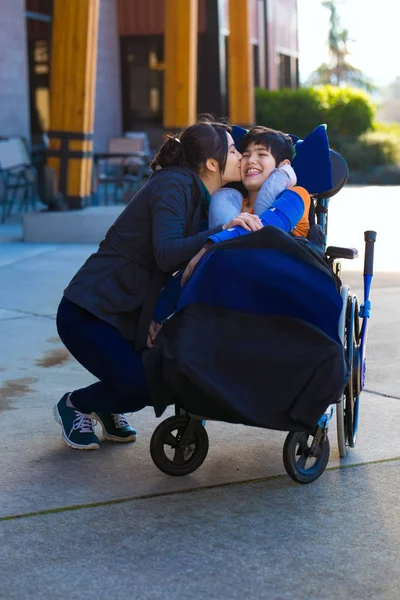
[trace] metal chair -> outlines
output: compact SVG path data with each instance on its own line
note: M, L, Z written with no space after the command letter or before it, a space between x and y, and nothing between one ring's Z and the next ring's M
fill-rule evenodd
M143 136L135 137L131 138L111 138L109 142L109 148L107 153L98 153L94 155L95 165L95 175L94 180L95 190L104 185L105 193L105 203L109 204L109 191L112 190L114 202L123 202L127 192L136 192L141 186L149 165L149 153Z
M32 164L31 158L24 138L14 138L6 138L0 139L0 176L3 189L0 197L1 213L1 222L4 223L7 217L11 216L13 208L17 198L18 191L22 192L19 208L20 212L28 207L30 202L34 209L37 195L37 173L35 168Z

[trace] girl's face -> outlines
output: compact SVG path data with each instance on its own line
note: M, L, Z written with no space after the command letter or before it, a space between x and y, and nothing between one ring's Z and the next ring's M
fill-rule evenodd
M228 145L228 150L226 164L224 172L221 174L222 184L223 185L230 182L241 181L241 160L242 156L235 147L235 145L232 136L227 131Z

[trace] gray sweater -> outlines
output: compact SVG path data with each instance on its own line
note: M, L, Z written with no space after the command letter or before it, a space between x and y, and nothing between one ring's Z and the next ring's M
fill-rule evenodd
M150 315L148 325L150 324L152 307L148 307L149 302L155 304L159 291L149 282L157 281L161 289L163 276L176 271L193 257L202 247L209 236L220 231L222 226L200 232L201 210L201 195L200 180L194 172L186 168L169 167L154 172L147 183L133 198L109 230L95 253L90 256L74 277L64 292L66 298L118 329L124 338L134 341L141 310L147 301L146 313Z

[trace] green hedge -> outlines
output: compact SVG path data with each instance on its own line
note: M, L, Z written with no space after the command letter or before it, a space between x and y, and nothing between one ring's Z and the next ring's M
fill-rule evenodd
M301 88L296 90L286 89L275 91L256 89L256 123L285 131L303 137L321 123L326 123L328 127L328 136L339 134L354 136L358 136L372 128L375 110L367 94L361 91L350 88L339 88L329 85L316 88Z
M392 165L387 166L376 166L372 167L366 171L362 171L350 170L349 183L359 185L375 185L380 186L385 185L396 186L400 185L400 167Z
M350 170L365 171L372 167L377 167L397 164L399 159L398 152L398 146L393 138L389 135L381 134L377 135L371 132L363 135L357 138L353 138L346 136L330 136L330 146L342 154L345 158L348 164Z
M348 164L350 171L372 175L372 170L376 169L384 174L393 165L400 165L400 128L374 123L375 109L367 94L359 90L348 88L339 88L328 85L315 88L302 88L295 90L285 89L278 91L256 90L256 123L282 130L303 137L322 123L327 123L330 145L344 156ZM393 181L392 170L389 180ZM392 167L396 172L394 176L397 180L396 168Z

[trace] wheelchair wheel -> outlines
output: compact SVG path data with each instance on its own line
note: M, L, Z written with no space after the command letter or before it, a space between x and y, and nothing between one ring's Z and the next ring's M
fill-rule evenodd
M359 402L361 380L359 310L357 297L351 294L348 287L342 289L342 296L344 304L343 310L345 311L344 317L340 322L340 334L345 350L345 355L350 369L349 380L341 400L336 406L338 441L339 452L341 458L345 457L348 453L349 449L354 447L356 443L358 428Z
M201 466L207 455L209 446L208 435L201 422L191 418L190 416L181 415L170 417L164 421L157 427L153 433L150 444L150 451L153 462L161 471L169 475L176 476L183 476L191 473Z
M330 446L328 437L323 434L319 442L314 449L312 448L314 435L303 432L290 432L286 438L283 450L283 460L285 468L289 476L295 481L304 484L313 482L322 474L328 464L330 453Z

